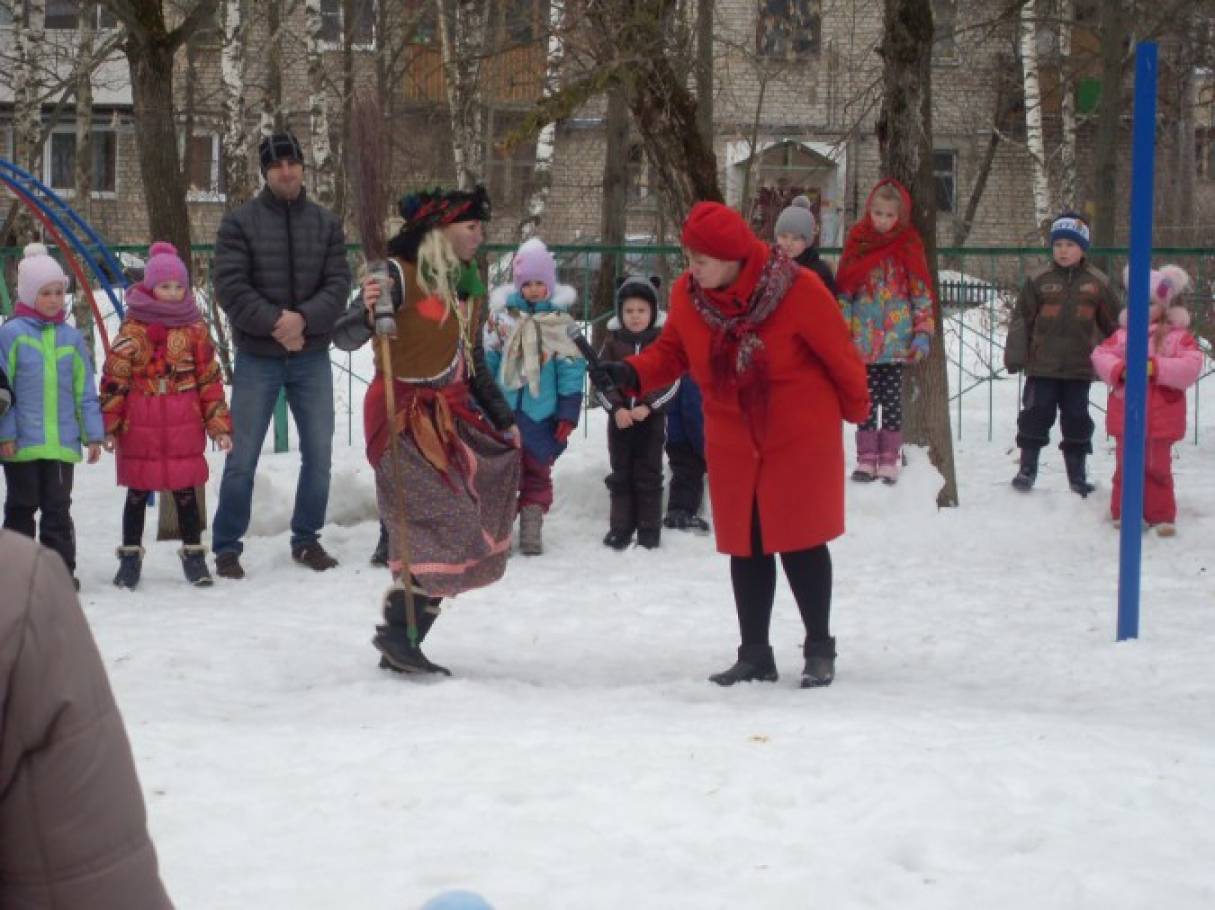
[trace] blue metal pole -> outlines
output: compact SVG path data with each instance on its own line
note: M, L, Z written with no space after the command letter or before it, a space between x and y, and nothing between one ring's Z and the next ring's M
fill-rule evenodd
M1133 124L1132 188L1130 230L1127 345L1125 380L1125 423L1123 459L1117 641L1138 638L1143 496L1144 489L1149 297L1151 249L1153 222L1153 197L1157 72L1157 46L1153 43L1139 43L1137 47Z

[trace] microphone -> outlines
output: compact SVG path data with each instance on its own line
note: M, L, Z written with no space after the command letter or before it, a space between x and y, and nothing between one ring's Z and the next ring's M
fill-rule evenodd
M607 396L617 392L616 384L603 372L598 355L584 335L576 322L570 322L565 329L568 338L578 349L588 364L588 374L595 388L596 396L603 407L610 413L615 407Z

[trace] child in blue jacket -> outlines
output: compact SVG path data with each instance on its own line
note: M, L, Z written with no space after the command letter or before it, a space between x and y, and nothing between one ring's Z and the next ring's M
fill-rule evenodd
M81 443L87 444L89 464L98 462L105 437L103 421L96 394L93 366L80 332L65 323L66 274L41 243L28 244L18 268L17 297L13 315L0 329L0 363L12 386L16 404L0 417L0 458L3 462L7 490L4 511L4 527L34 538L59 553L74 577L76 562L75 534L70 512L74 465L82 460ZM41 511L40 528L35 525L35 514Z
M491 295L489 313L484 331L484 346L487 364L515 415L522 441L522 467L518 505L520 520L519 550L527 556L542 553L542 522L553 501L552 466L563 451L581 413L586 363L565 331L574 322L569 310L577 298L574 289L557 283L555 259L539 238L522 243L512 262L513 285L496 288Z

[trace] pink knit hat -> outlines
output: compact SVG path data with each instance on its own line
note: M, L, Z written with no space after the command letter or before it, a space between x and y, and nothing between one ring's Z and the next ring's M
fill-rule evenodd
M189 281L186 267L172 243L159 241L153 243L149 250L149 258L145 266L142 283L146 289L152 290L159 284L174 280L189 290Z
M18 301L32 307L40 290L46 285L60 281L66 289L68 283L66 274L58 262L51 257L46 246L41 243L33 242L24 247L23 257L18 266L17 295Z
M515 255L512 270L515 288L521 291L525 283L532 281L539 281L545 284L549 298L555 293L557 284L556 265L554 258L540 238L532 238L521 245Z

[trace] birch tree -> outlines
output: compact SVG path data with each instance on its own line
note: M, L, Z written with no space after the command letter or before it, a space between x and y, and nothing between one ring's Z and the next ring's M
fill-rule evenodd
M1032 191L1035 227L1040 234L1044 231L1050 217L1050 191L1046 163L1037 44L1037 0L1026 0L1020 11L1019 44L1022 58L1027 150L1031 158L1032 174Z
M257 187L250 164L252 154L250 132L247 126L249 115L245 77L246 54L252 19L243 15L242 0L224 0L223 27L224 41L220 59L225 121L221 141L227 211L232 210L250 198Z
M44 45L46 8L45 0L28 0L20 26L15 32L17 54L14 90L14 156L18 164L35 175L39 174L43 157L42 116L42 50ZM32 216L22 207L17 211L12 223L17 245L22 246L33 239L35 230Z
M536 138L535 159L532 182L532 190L525 207L525 215L520 225L520 238L525 241L536 234L543 219L552 182L552 167L556 144L556 121L551 121L543 126ZM543 88L542 101L550 99L558 89L564 55L563 24L565 5L564 0L551 0L549 7L549 25L547 43L545 80Z
M325 71L322 32L321 0L305 0L305 23L306 27L309 93L308 99L313 181L313 191L317 202L327 208L332 208L335 200L335 162L331 147L329 114L325 85Z
M87 2L81 5L78 35L78 53L75 77L75 99L76 103L74 188L75 192L74 207L84 220L91 221L93 144L92 139L93 95L90 61L94 55L96 4ZM81 288L73 296L73 312L75 325L83 334L91 356L96 358L93 314L87 296Z
M466 190L484 178L485 170L484 119L480 93L480 73L488 36L488 4L481 0L435 0L437 12L444 79L448 101L457 187Z
M1071 210L1077 208L1077 167L1076 163L1077 133L1072 55L1072 37L1075 17L1074 0L1058 0L1058 30L1060 103L1061 107L1060 187L1059 200L1062 208Z

